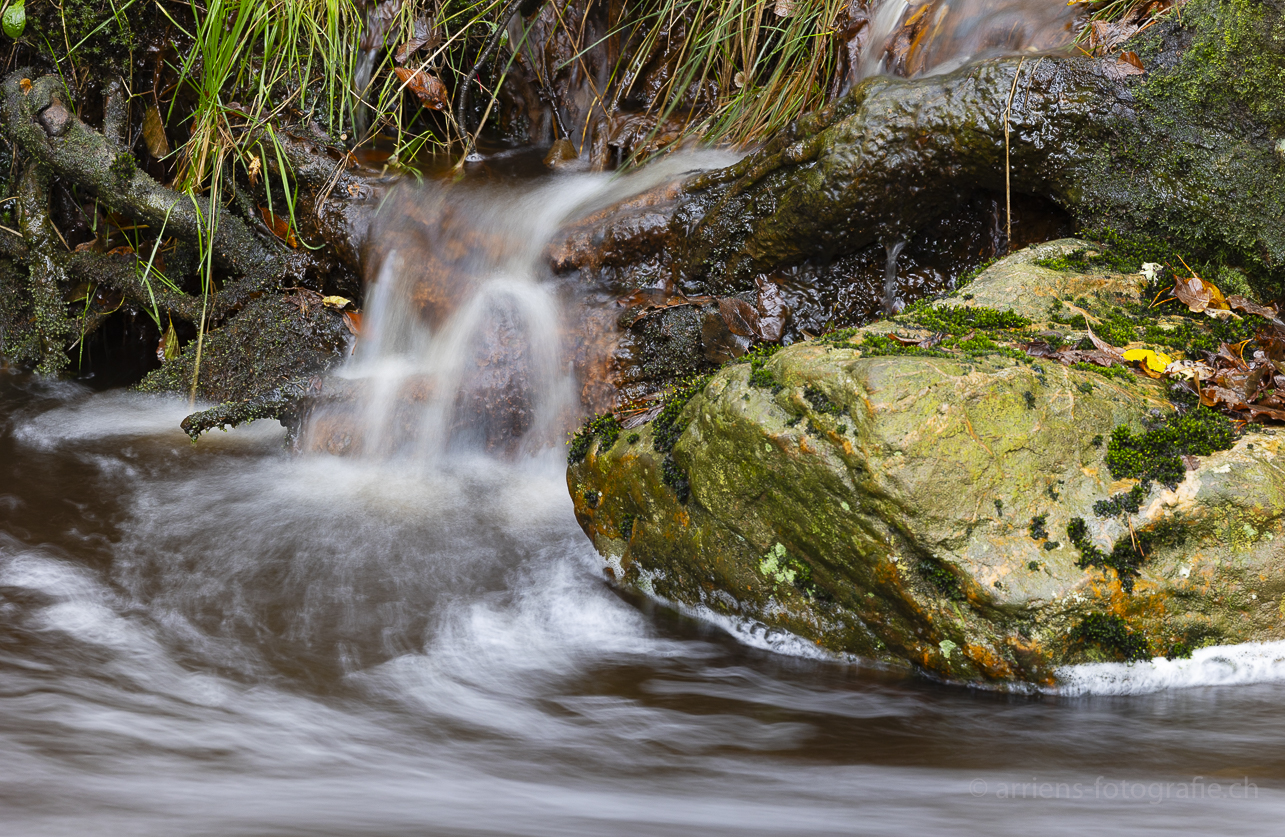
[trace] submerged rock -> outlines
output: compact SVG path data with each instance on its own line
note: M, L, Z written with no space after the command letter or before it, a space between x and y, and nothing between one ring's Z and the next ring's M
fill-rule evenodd
M1163 383L1117 368L1110 377L967 336L954 353L877 341L898 323L881 323L726 366L644 426L581 436L567 477L578 520L620 581L674 602L787 629L830 650L912 667L955 681L1053 683L1056 666L1089 660L1187 654L1194 645L1285 638L1285 557L1279 540L1285 503L1285 459L1277 431L1253 428L1235 439L1224 419L1214 416L1226 450L1187 458L1178 480L1114 479L1105 459L1118 426L1137 434L1164 421L1173 408ZM1058 272L1032 262L1084 246L1081 242L1059 242L1015 255L989 268L957 299L940 303L1023 313L1031 320L1063 304L1096 310L1140 299L1142 277ZM1070 343L1087 334L1053 323Z

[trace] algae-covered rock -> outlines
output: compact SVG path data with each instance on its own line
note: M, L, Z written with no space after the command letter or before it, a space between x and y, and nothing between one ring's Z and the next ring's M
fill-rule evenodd
M581 437L567 476L578 520L621 581L669 600L785 628L830 650L906 665L956 680L1051 682L1056 666L1069 662L1187 652L1194 644L1285 638L1285 556L1280 547L1285 478L1280 435L1262 428L1235 438L1225 420L1209 412L1206 424L1172 422L1176 436L1209 456L1171 456L1182 478L1114 479L1106 458L1127 456L1133 440L1158 438L1172 409L1164 384L1118 368L1109 376L1013 350L1013 332L961 337L954 351L889 344L881 324L724 367L686 400L679 398L645 427ZM950 304L1038 312L1060 304L1095 307L1140 297L1142 277L1060 273L1031 263L1084 245L1062 241L994 264ZM1219 445L1192 438L1215 427Z

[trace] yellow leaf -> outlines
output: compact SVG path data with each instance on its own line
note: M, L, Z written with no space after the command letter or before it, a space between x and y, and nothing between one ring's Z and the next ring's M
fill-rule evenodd
M1162 373L1174 360L1167 355L1147 349L1131 349L1123 353L1124 360L1134 362L1142 362L1147 373Z
M333 308L341 310L351 304L351 300L341 296L327 296L322 299L323 305Z
M180 349L177 335L171 320L157 347L157 357L163 363L175 359L179 354Z

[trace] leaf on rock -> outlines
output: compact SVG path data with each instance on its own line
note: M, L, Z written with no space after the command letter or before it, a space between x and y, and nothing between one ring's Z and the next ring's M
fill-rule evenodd
M299 243L290 226L289 220L276 215L264 206L259 208L265 223L274 234L292 248L297 248Z
M1118 361L1124 359L1119 350L1097 337L1086 322L1086 330L1091 341L1097 350Z
M175 359L179 354L179 340L173 325L172 320L170 320L167 328L158 343L156 354L158 359L163 363Z
M1123 352L1123 360L1140 363L1140 367L1149 377L1158 378L1173 361L1170 356L1147 349L1136 348Z
M1186 305L1194 313L1204 312L1208 309L1230 311L1230 306L1217 287L1197 275L1193 275L1185 279L1177 279L1172 290L1173 295Z
M359 311L345 311L342 316L343 320L345 326L354 337L359 336L361 328L362 316Z
M753 306L743 300L732 297L718 299L719 313L729 331L734 335L746 337L758 337L760 324L758 313Z
M1226 300L1230 308L1269 319L1276 319L1278 315L1276 307L1260 305L1240 295L1233 295Z
M324 306L341 310L351 304L351 300L345 297L332 295L323 297L321 302Z
M757 307L759 318L759 330L758 337L762 340L770 342L780 342L791 312L783 297L779 287L775 284L759 276L756 282L758 288Z
M449 110L449 102L445 85L438 77L419 70L409 70L403 67L395 67L394 71L402 83L418 97L425 108L432 110L445 111Z

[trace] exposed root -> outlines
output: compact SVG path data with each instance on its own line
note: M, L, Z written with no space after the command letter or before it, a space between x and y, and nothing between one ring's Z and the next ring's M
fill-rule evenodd
M49 177L43 166L34 162L28 165L19 184L19 213L20 229L30 251L28 288L32 319L32 329L38 340L37 372L44 375L56 375L66 367L68 360L65 350L73 332L71 323L64 314L63 289L67 285L65 270L53 253L64 248L48 216L48 193Z

